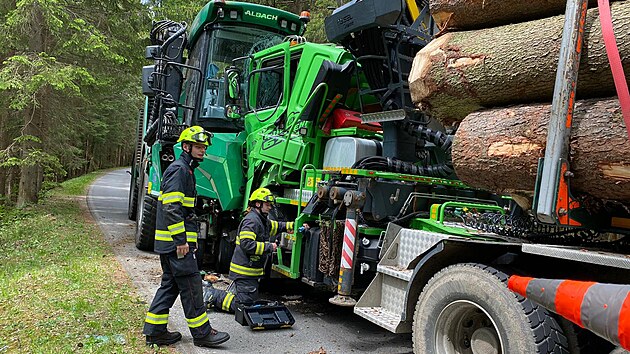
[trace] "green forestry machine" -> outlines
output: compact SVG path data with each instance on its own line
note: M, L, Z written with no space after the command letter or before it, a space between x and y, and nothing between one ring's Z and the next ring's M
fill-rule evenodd
M413 58L436 34L427 0L354 0L336 9L325 21L328 39L335 44L310 44L301 35L303 28L296 16L261 7L256 18L277 17L276 33L268 28L266 42L249 41L249 49L221 51L218 40L225 24L209 14L223 7L226 21L232 2L208 4L194 23L187 44L188 62L164 51L175 46L180 27L166 27L156 39L160 49L147 49L156 62L145 76L153 78L139 135L145 142L138 147L131 197L138 196L138 248L150 249L153 210L161 172L178 152L168 129L199 123L215 135L198 173L198 202L205 265L226 272L236 237L235 231L250 191L267 186L279 197L270 218L309 225L292 234L280 234L276 241L280 244L270 263L269 272L333 292L330 303L352 307L358 315L394 333L413 333L415 353L580 353L594 348L603 353L607 347L595 336L540 305L507 289L508 278L519 275L541 278L587 280L602 283L627 284L630 274L628 228L594 230L538 221L533 213L521 209L511 198L468 187L456 178L451 161L451 147L456 131L423 114L411 103L408 80ZM296 31L283 31L282 21L296 25ZM598 331L592 331L618 345L619 341ZM628 211L620 211L615 217L628 220ZM231 53L219 60L213 55ZM136 209L130 197L130 214ZM171 78L174 91L166 90Z
M228 117L225 111L226 69L235 58L249 56L256 52L280 43L287 37L303 35L308 17L302 17L283 11L255 4L227 1L211 1L203 7L189 28L186 24L165 20L154 23L150 36L151 44L146 50L146 58L153 60L153 64L143 68L143 92L145 96L145 106L141 112L137 130L138 138L132 167L128 213L129 219L138 221L134 240L138 249L152 251L155 231L155 212L163 171L181 154L181 147L175 141L186 126L199 125L214 134L205 159L196 170L198 196L196 201L201 229L198 253L200 264L205 261L222 270L228 269L245 190L243 175L242 147L246 137L243 120Z

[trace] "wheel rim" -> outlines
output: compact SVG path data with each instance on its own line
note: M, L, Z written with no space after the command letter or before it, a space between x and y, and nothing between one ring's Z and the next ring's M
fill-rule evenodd
M503 341L499 333L495 322L482 307L473 302L465 300L458 300L451 303L444 308L439 315L436 323L435 332L435 345L434 352L440 354L500 354L504 353L503 346Z

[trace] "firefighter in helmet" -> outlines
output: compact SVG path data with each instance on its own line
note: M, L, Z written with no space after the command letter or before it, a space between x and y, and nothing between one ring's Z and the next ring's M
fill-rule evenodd
M248 212L239 225L234 253L231 260L229 276L233 281L232 285L225 291L212 288L211 284L206 282L204 288L204 300L207 306L228 312L234 312L238 304L250 304L258 300L259 279L264 275L265 258L277 249L276 243L269 242L270 238L283 231L293 233L293 222L282 222L268 219L268 214L275 204L275 197L268 188L259 188L250 195L248 206Z
M199 126L193 126L183 130L177 142L182 144L182 154L178 159L168 166L163 175L160 194L157 207L154 249L160 256L160 261L163 273L160 286L156 293L146 316L143 333L148 345L165 345L174 344L183 337L179 332L171 332L167 330L169 311L178 296L180 296L183 309L195 346L211 347L229 340L229 333L215 331L210 325L203 299L202 281L195 255L198 230L194 217L194 205L196 197L196 184L194 170L203 159L212 135Z

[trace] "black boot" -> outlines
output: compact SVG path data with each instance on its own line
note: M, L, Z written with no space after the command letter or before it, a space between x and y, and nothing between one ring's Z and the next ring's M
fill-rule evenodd
M170 345L175 343L181 340L182 336L180 332L171 332L167 330L167 331L159 335L155 336L146 336L146 345L156 345L160 346L165 345Z
M215 329L211 329L210 333L204 337L198 338L194 338L193 341L194 345L202 347L213 347L220 344L225 342L230 339L229 333L216 331Z

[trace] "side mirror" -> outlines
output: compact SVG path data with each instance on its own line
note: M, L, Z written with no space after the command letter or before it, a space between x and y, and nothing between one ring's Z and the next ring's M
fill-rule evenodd
M225 73L226 81L227 93L227 97L232 101L237 101L240 97L240 78L241 74L238 68L232 66L226 69Z
M155 93L153 89L154 81L154 77L153 75L155 71L155 65L151 65L147 66L144 66L142 70L142 90L144 95L151 97L155 96Z

